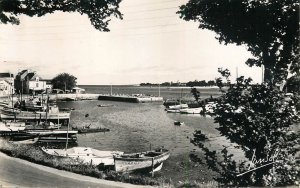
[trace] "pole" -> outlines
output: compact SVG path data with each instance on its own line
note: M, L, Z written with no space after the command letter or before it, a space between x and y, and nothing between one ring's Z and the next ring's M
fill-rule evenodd
M49 102L49 98L48 93L46 88L47 97L46 106L46 118L45 123L47 124L48 108L49 108L48 104Z
M111 83L111 89L110 94L112 97L112 85Z
M22 105L22 101L23 89L23 79L21 83L22 84L21 87L21 103Z
M159 98L160 96L160 84L158 85L159 87Z
M152 157L152 177L154 177L154 157Z
M68 136L69 126L69 122L68 122L67 135L66 146L65 150L67 150L68 144Z

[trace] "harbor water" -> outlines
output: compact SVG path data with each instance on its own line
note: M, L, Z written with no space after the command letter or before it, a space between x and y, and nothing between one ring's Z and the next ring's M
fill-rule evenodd
M198 149L189 142L192 137L195 130L200 130L212 137L219 136L212 117L205 117L198 115L188 115L167 113L162 103L132 103L109 101L88 100L84 101L61 102L57 104L63 108L74 108L71 114L71 118L70 125L74 127L81 127L85 126L96 127L104 127L110 129L110 132L78 135L78 145L91 147L101 150L118 150L126 153L144 151L155 148L164 147L170 151L170 157L164 164L162 171L157 174L156 178L171 180L176 182L186 180L208 181L212 180L212 173L205 167L192 165L189 156L190 152ZM129 94L140 93L152 95L158 95L158 88L126 87L123 86L118 89L114 88L115 93ZM161 88L161 95L165 98L178 98L183 92L188 97L193 97L189 94L190 88L180 89ZM110 86L80 86L86 89L86 93L108 93L110 90ZM206 93L206 97L219 95L218 89L205 89L204 91L200 89L200 93ZM111 104L114 106L106 107L98 107L97 104ZM174 125L174 121L180 121L185 123L180 126ZM212 147L217 147L220 145L211 141Z

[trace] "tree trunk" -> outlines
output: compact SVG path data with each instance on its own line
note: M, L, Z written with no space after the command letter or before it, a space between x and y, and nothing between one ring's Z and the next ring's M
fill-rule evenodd
M274 80L274 70L276 62L275 54L270 54L267 50L263 52L263 64L265 69L264 70L264 81L265 83L269 83L272 84Z

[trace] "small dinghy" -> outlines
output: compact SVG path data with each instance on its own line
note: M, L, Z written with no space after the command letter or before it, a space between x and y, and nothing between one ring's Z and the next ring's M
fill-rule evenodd
M176 121L174 121L174 125L175 125L179 126L184 124L184 122Z

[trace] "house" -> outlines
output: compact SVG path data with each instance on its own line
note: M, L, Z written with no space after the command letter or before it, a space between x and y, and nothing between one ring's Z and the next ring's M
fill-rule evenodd
M10 95L15 93L14 84L14 75L8 72L6 73L0 73L0 95L1 97Z
M13 85L6 80L0 80L0 97L4 97L9 96L13 94L14 94L14 89Z
M38 93L42 93L46 91L49 92L51 92L52 88L51 80L49 80L43 79L36 74L36 75L33 76L29 81L29 92L34 94Z
M17 74L15 81L15 86L18 93L28 94L30 93L34 94L38 93L42 93L46 91L52 90L51 80L42 79L35 71L27 70L23 70Z
M77 93L77 94L81 93L85 93L85 89L77 87L73 87L75 88L72 88L72 93Z

